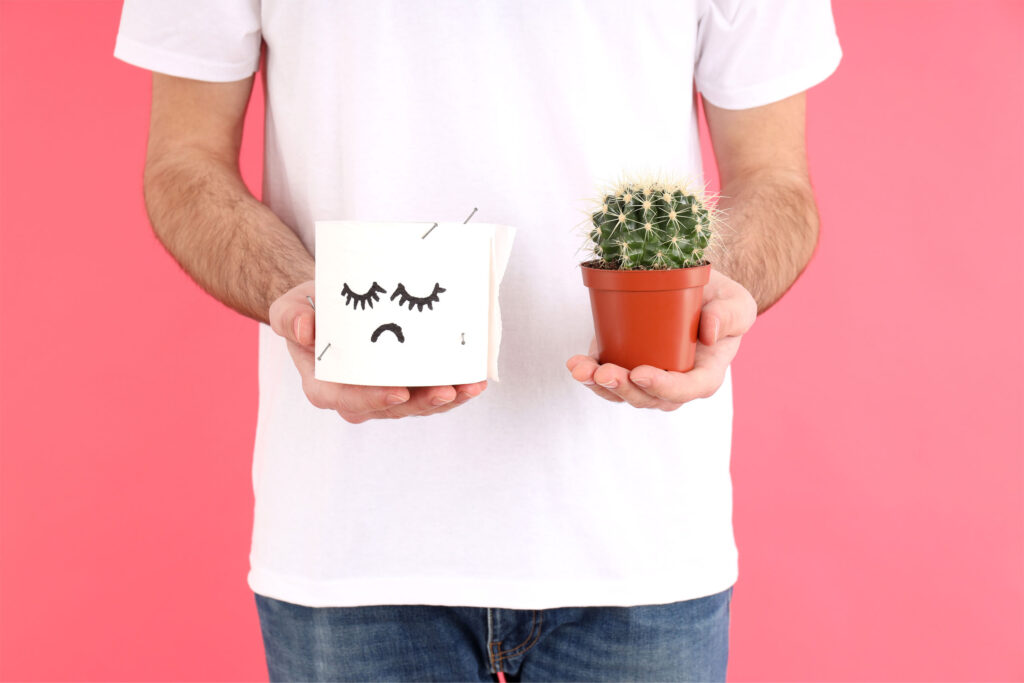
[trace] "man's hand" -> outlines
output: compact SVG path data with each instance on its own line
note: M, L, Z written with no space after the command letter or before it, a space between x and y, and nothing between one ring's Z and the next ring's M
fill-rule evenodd
M636 408L654 408L669 412L696 398L706 398L714 394L724 381L726 369L738 352L741 337L753 324L757 315L757 305L751 294L737 282L712 269L710 279L703 291L703 301L694 368L686 373L667 371L644 365L629 370L610 363L599 364L597 359L596 340L592 341L588 355L575 355L565 363L573 377L604 399L615 402L627 402Z
M314 281L310 280L291 289L273 302L269 310L270 323L275 332L286 339L290 355L301 376L303 390L311 404L319 408L334 410L349 423L356 424L372 419L389 419L445 412L464 403L483 392L487 385L486 380L472 384L425 387L379 387L352 385L317 380L314 376L314 348L315 313L306 297L314 298Z

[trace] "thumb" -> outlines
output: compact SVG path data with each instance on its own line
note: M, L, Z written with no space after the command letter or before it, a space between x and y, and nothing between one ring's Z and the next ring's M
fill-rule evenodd
M702 309L698 337L702 343L709 346L726 337L740 336L746 333L754 323L757 315L757 305L752 296L741 286L733 290L722 290L705 303Z
M286 339L308 347L313 345L315 334L315 310L310 302L313 292L313 281L308 281L297 286L287 292L272 303L268 315L273 331Z
M707 304L703 309L701 313L698 335L698 340L703 344L710 346L717 342L721 335L722 328L720 315L716 315L711 309L711 305Z

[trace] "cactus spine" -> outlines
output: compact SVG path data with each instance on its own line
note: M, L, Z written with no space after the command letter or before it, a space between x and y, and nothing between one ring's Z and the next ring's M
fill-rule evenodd
M651 181L647 182L622 182L606 194L597 210L591 214L592 225L589 234L595 256L608 268L627 270L650 270L692 267L704 264L704 253L712 238L717 219L716 210L705 203L703 193L690 190L686 184Z

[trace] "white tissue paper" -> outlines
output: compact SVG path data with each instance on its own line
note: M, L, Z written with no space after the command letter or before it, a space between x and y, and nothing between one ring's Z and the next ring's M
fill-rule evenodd
M403 222L315 221L315 379L368 386L439 386L471 383L498 377L497 363L501 334L499 288L509 257L515 231L514 227L483 223L439 223L431 230L435 222Z

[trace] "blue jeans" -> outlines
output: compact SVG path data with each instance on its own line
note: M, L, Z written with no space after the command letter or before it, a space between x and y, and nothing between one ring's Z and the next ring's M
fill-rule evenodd
M566 607L540 610L419 605L389 605L311 608L255 594L271 681L497 681L496 672L505 672L506 681L725 681L728 652L730 606L733 587L720 593L677 603L628 607Z

